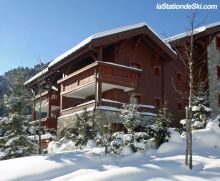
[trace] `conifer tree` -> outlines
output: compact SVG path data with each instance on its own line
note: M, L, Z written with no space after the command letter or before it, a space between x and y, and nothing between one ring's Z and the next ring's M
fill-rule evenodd
M121 116L121 117L124 121L124 125L128 132L129 133L133 133L135 132L135 128L139 125L141 120L141 115L139 111L138 113L138 108L137 101L135 97L135 93L132 91L130 95L129 103L123 105L123 110Z
M13 114L12 114L2 122L1 121L0 129L5 130L3 134L3 137L0 138L0 147L2 154L0 158L1 159L7 159L25 156L33 155L36 151L36 146L33 142L28 136L29 134L30 136L29 127L29 123L26 119L25 116L18 115L17 113Z
M77 114L77 120L78 136L76 138L76 146L86 145L89 139L93 139L96 135L96 133L94 123L94 113L92 112L87 111L86 107L81 114Z
M8 117L3 119L4 120L0 122L0 129L3 130L2 136L0 139L0 143L1 159L6 159L18 157L31 155L35 153L35 149L36 147L33 142L28 136L30 135L29 128L29 123L26 115L28 111L28 106L27 106L29 102L28 95L25 95L26 92L23 86L24 81L25 81L23 72L21 71L20 70L19 76L16 77L13 85L13 89L7 99L8 109Z
M207 91L205 90L205 86L204 82L200 82L196 87L194 93L192 105L193 105L192 108L192 128L195 129L200 129L205 128L206 125L208 120L209 115L211 111L211 108L209 108L209 100Z
M171 122L171 114L168 112L167 103L166 103L159 108L157 116L155 120L154 129L154 135L156 139L156 143L158 147L163 143L167 141L167 136L168 138L170 134L168 130L169 127Z

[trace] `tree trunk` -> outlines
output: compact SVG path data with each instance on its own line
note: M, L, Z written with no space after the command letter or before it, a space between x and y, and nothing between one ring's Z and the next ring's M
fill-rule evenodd
M189 145L189 143L188 145L189 141L189 133L188 135L189 131L189 118L188 111L188 107L186 107L186 146L185 161L185 165L188 165L188 157L189 151L188 153Z

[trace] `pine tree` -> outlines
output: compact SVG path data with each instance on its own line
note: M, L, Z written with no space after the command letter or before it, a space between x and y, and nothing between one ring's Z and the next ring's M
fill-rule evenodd
M153 128L154 130L154 135L156 139L156 143L158 147L163 143L167 141L167 136L168 138L170 134L168 130L168 129L171 123L171 115L168 111L167 104L166 102L164 105L159 108L157 116L155 120L155 123Z
M29 102L28 95L25 95L26 92L23 86L24 82L25 81L23 72L21 70L20 75L13 79L15 79L12 92L9 95L6 101L8 105L8 117L3 119L0 124L0 129L3 130L2 135L0 139L0 143L1 159L6 159L30 155L35 154L35 149L36 147L32 140L28 137L30 135L29 128L29 123L27 120L27 116L25 116L28 112L28 106Z
M96 135L96 133L94 123L94 113L92 112L87 111L86 107L81 114L77 114L77 120L78 136L76 138L76 146L80 146L81 149L81 145L86 145L89 139L93 139Z
M138 112L138 108L137 101L135 97L135 93L132 91L130 95L129 103L123 105L123 110L121 116L121 117L124 121L124 125L128 132L129 133L134 133L135 131L135 129L139 124L140 126L141 116L140 112Z
M17 71L17 75L18 76L14 77L13 82L12 89L8 97L7 95L5 101L7 105L8 109L7 111L10 113L17 113L20 115L27 115L31 114L31 95L29 91L25 88L24 87L25 77L23 69L18 69Z
M101 119L100 112L96 112L95 117L95 123L96 121L95 127L97 131L97 134L98 138L96 141L95 139L97 146L101 146L104 147L105 151L104 150L105 156L106 156L109 151L109 149L108 149L110 145L111 141L111 123L109 123L107 124L105 120L104 121L102 117Z
M5 131L0 139L0 149L2 153L2 155L0 159L7 159L25 156L29 156L34 154L35 152L36 154L36 146L33 142L28 136L29 134L30 136L29 127L29 123L30 122L26 121L25 116L18 115L17 113L13 114L12 114L2 122L1 121L0 129Z
M209 100L207 91L205 90L205 86L204 82L200 82L196 87L194 93L192 107L192 128L195 129L200 129L205 128L206 125L208 120L209 115L211 111L211 108L209 108Z

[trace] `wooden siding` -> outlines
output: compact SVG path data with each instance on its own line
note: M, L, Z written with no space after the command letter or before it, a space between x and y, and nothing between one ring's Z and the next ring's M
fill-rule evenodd
M96 76L101 81L107 83L114 84L127 87L136 87L138 83L138 80L140 76L141 70L132 69L132 68L124 66L109 63L105 62L95 62L63 78L58 81L61 85L61 94L64 94L75 90L86 85L90 84L95 83Z

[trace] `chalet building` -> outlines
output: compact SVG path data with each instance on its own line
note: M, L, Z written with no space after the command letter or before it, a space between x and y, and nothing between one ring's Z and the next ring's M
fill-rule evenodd
M138 24L119 28L95 34L87 38L71 49L63 54L59 56L49 63L47 68L43 70L26 82L25 85L31 89L34 95L33 116L33 123L41 120L41 124L49 128L57 128L59 134L67 128L76 126L76 114L79 114L85 108L99 112L105 122L111 124L113 130L121 129L123 122L119 116L123 103L129 102L129 94L133 89L136 93L136 99L143 116L147 120L152 120L156 113L158 107L166 101L169 109L173 116L173 126L179 126L179 122L185 115L185 106L187 102L185 98L179 94L178 89L186 93L188 88L183 78L185 72L183 65L174 49L178 50L185 41L187 34L175 36L165 41L158 36L149 26L144 23ZM220 76L219 60L219 42L217 32L219 25L209 27L201 33L196 34L201 41L201 48L207 48L209 52L207 55L215 53L215 65L211 64L207 64L206 72L211 69L211 79L209 87L210 93L215 88L219 90L219 84L214 82L215 77L217 81ZM213 98L213 109L216 104L220 104L220 94L216 93L217 99ZM213 37L211 43L206 40L209 36ZM214 76L219 74L219 77ZM215 69L212 69L214 65Z
M205 85L205 87L208 91L209 101L209 105L212 110L211 117L214 118L220 114L220 22L212 24L195 29L193 39L194 39L193 60L193 68L194 88L199 83L203 82ZM186 52L189 46L190 38L190 32L187 32L171 37L165 40L165 41L169 43L174 50L178 53L178 60L175 64L177 71L175 76L179 79L184 79L187 72L186 67L183 62L187 63L187 57ZM177 85L177 89L179 89Z

